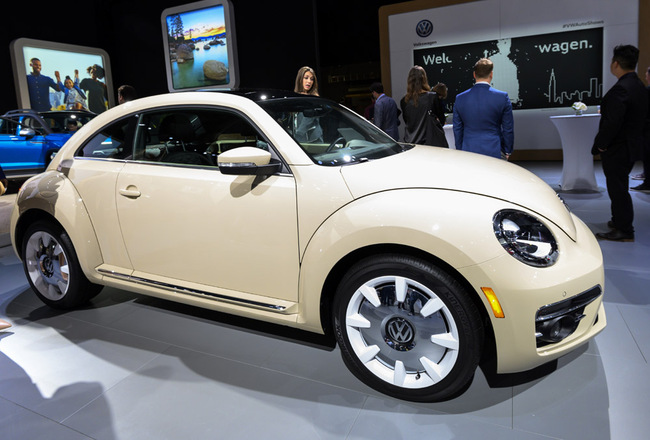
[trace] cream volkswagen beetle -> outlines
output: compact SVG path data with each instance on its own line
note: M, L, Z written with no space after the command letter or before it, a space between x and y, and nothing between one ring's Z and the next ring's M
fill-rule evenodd
M104 285L316 332L335 335L347 366L359 379L380 392L408 401L445 400L464 391L482 358L496 359L497 373L522 372L557 358L592 339L607 325L602 300L604 277L601 251L592 233L542 180L517 165L476 154L440 148L397 143L373 125L338 104L321 98L258 92L187 92L145 98L118 106L94 118L67 142L45 172L27 181L18 194L11 221L13 244L35 293L50 307L69 309L91 300Z

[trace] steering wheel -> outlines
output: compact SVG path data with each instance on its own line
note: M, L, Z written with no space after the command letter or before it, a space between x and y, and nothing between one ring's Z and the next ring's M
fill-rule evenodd
M329 145L326 149L325 152L331 152L334 148L338 142L342 141L345 142L345 138L341 136L340 136L331 143Z

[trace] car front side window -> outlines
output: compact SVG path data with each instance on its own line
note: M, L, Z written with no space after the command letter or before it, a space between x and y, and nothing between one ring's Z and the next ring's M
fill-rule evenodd
M361 162L368 160L378 159L402 152L406 148L399 145L377 127L341 106L330 101L313 97L298 97L268 100L258 104L269 113L294 139L316 164L327 166L335 166Z
M10 119L4 119L4 118L0 120L0 134L7 135L16 135L18 130L17 129L17 123L14 121Z

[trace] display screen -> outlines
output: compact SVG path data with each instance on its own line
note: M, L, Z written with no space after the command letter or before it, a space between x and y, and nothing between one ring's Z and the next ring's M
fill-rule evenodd
M569 107L576 101L581 101L588 105L598 105L603 92L602 68L603 64L603 27L582 30L485 41L466 44L414 50L414 63L424 68L431 86L440 81L448 86L447 111L451 113L456 95L470 88L473 84L472 73L475 62L482 57L489 57L494 63L492 86L508 93L515 109L531 109Z
M19 107L41 111L75 109L84 109L100 114L114 104L109 58L106 52L100 49L59 43L21 38L11 43L12 60Z
M208 88L232 88L238 84L234 28L231 6L228 1L203 1L163 10L162 18L169 91Z

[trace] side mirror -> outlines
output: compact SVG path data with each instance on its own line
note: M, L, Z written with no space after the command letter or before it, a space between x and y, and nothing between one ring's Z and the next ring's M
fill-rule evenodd
M19 135L25 137L26 139L30 139L37 135L33 128L23 128L19 131Z
M281 170L281 163L277 162L271 163L271 153L254 147L238 147L220 154L217 159L220 172L229 175L271 175Z

